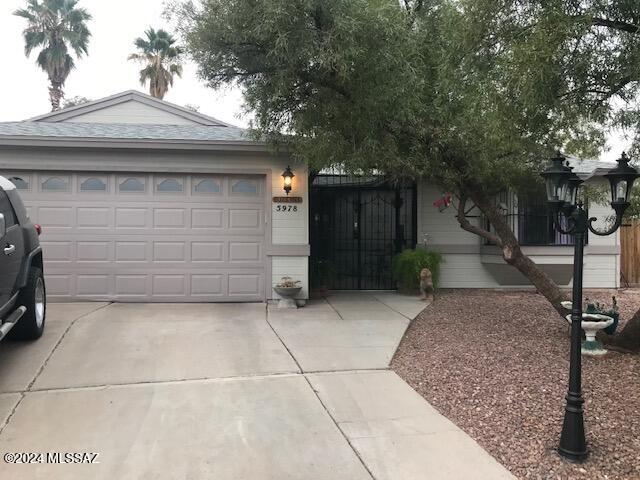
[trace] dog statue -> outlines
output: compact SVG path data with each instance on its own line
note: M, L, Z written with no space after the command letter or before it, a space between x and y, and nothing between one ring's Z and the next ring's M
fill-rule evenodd
M420 272L420 284L421 300L430 300L433 298L433 294L434 290L431 271L427 268L423 268Z

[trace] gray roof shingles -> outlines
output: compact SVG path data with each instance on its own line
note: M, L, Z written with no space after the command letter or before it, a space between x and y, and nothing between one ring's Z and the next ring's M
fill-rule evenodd
M235 127L223 126L183 125L118 124L80 123L65 122L61 123L24 121L26 122L0 122L0 140L3 136L16 137L34 137L72 139L103 139L132 140L160 140L222 142L250 142L251 140L246 130Z
M16 137L75 139L147 140L197 142L252 142L247 130L230 126L174 125L80 123L66 122L57 123L25 121L23 122L0 122L0 141L3 136ZM570 163L574 167L574 171L584 178L601 175L616 165L612 162L606 162L593 159L581 159L571 156L566 156Z

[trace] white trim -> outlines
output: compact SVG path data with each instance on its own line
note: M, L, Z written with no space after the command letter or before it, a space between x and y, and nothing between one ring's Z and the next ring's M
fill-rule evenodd
M16 188L14 184L9 180L4 177L0 176L0 189L4 190L5 191L11 190L15 190Z

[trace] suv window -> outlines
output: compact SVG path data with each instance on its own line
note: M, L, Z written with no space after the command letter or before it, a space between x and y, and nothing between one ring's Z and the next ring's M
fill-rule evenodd
M12 206L7 195L4 191L0 190L0 213L4 214L6 228L9 228L17 224L17 219Z

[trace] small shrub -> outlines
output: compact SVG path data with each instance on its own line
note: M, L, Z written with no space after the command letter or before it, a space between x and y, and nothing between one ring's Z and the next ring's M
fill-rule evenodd
M440 266L443 260L442 256L439 252L421 249L408 249L393 257L392 264L392 274L395 281L398 282L400 289L406 291L417 291L419 288L419 276L420 272L423 268L427 268L431 271L434 288L438 288L440 273Z

